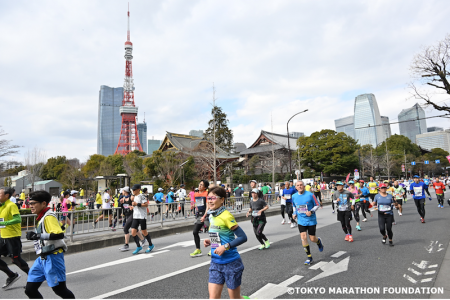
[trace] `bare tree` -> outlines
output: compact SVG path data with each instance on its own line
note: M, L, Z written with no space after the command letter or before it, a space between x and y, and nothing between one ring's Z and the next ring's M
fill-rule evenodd
M78 164L74 161L71 163L67 164L61 176L61 179L62 183L68 186L72 189L76 189L76 184L79 179L83 177L80 168L80 164Z
M374 155L373 150L371 150L367 155L362 158L362 164L364 169L365 167L365 170L370 170L371 177L375 175L374 170L375 169L378 164L379 166L380 161L378 156Z
M18 153L18 151L13 149L17 149L21 147L19 146L10 144L11 142L10 140L0 139L0 158L3 157L10 156L10 155ZM5 136L8 134L0 127L0 137Z
M450 73L448 69L447 69L450 62L450 33L443 40L438 42L434 45L426 47L414 57L410 68L413 78L416 80L408 85L412 90L412 94L414 98L418 98L424 101L428 105L432 106L435 110L450 112L450 106L445 103L437 102L432 98L437 94L445 94L450 95L450 85L449 81ZM430 93L417 87L415 82L423 84L435 88L435 93Z
M34 191L34 185L37 177L41 176L41 171L43 167L46 162L46 155L45 151L39 148L35 147L32 149L30 149L26 151L24 159L25 160L26 170L28 171L28 175L30 178L32 191Z
M203 177L211 177L217 181L217 170L219 170L220 166L225 165L229 161L222 159L217 159L217 153L218 149L214 144L206 141L202 141L197 146L192 149L184 149L183 151L190 156L193 156L197 170L197 174Z

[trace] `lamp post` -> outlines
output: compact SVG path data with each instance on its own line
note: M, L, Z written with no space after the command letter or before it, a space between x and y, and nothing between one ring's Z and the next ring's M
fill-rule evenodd
M309 110L307 108L306 110L299 112L293 115L287 122L287 134L288 142L289 160L289 170L291 178L292 176L292 171L291 154L290 142L289 133L289 129L288 125L291 119L297 115L298 115L307 111Z

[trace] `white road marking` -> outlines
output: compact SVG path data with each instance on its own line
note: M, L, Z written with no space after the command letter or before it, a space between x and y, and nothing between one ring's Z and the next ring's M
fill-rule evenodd
M331 257L336 258L338 258L346 253L346 251L340 251L332 255L331 256Z
M422 273L417 271L412 268L408 268L408 272L409 271L418 276L422 275Z
M415 284L416 282L417 284L417 281L408 275L405 274L402 276L411 282Z
M429 272L425 272L424 275L431 275L436 273L436 271L427 271Z
M314 266L309 267L309 269L316 270L329 263L326 261L321 261L315 264L312 265Z
M425 278L427 279L423 279L422 278L421 283L429 282L432 281L433 278Z
M330 276L338 273L347 271L348 269L349 260L350 256L348 256L348 257L342 260L338 263L337 264L332 261L320 267L320 268L323 272L311 279L306 282L310 282Z
M438 267L438 264L436 264L428 266L428 268L434 268Z
M425 269L428 266L429 262L427 261L421 261L420 263L412 262L412 264L421 269Z
M189 267L170 273L142 282L113 291L97 296L90 298L93 299L102 299L114 296L115 295L131 290L159 281L190 271L210 264L210 261L208 261ZM238 253L242 254L250 251L259 248L259 245L240 251ZM160 252L161 253L165 251L171 251L169 250L165 250ZM272 245L275 242L271 242ZM286 288L284 288L284 289L286 293ZM113 263L116 264L117 262ZM268 251L270 250L265 250Z
M163 248L160 249L162 250L175 247L187 247L195 245L195 241L191 240L190 241L180 242L167 246Z
M288 279L277 285L272 283L268 283L263 287L250 296L250 298L255 299L274 299L286 293L287 291L287 287L292 284L303 278L303 276L295 275L294 276Z
M153 252L149 254L143 254L137 255L127 258L122 259L99 265L87 268L72 272L65 274L68 275L75 274L79 273L107 267L130 262L144 259L151 258L155 255L171 251L169 250L163 250L161 251Z

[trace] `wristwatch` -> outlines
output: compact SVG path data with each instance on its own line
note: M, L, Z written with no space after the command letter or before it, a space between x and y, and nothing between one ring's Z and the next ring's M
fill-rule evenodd
M225 245L224 244L225 250L229 250L230 249L230 245L231 244L227 243Z

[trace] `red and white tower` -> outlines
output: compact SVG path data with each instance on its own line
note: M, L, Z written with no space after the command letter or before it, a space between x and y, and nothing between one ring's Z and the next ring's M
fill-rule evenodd
M121 131L119 141L115 153L116 154L126 155L135 150L143 151L140 143L137 129L136 120L138 109L135 105L134 100L134 85L132 75L132 54L133 46L130 40L130 13L128 8L128 21L127 40L125 43L125 53L126 65L124 85L123 84L124 92L122 105L120 108L120 112L122 119Z

